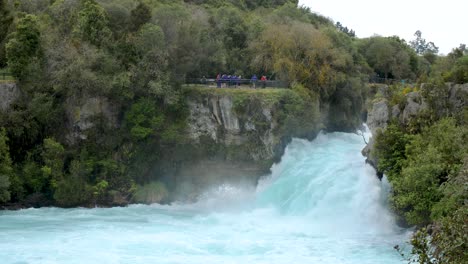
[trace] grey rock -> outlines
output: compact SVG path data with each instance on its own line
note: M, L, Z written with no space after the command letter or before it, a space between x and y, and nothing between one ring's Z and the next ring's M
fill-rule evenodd
M188 136L195 142L200 142L201 137L210 138L216 143L231 147L250 145L255 146L252 150L247 153L245 159L255 161L272 159L275 155L275 150L280 141L273 132L277 124L272 116L272 106L249 105L246 111L249 113L239 114L234 110L232 97L228 95L210 95L205 98L200 98L196 97L187 99L187 103L189 107ZM269 123L267 127L264 126L258 127L255 122L259 119L264 123ZM256 114L256 119L251 115Z
M455 113L462 111L464 107L468 106L468 83L464 84L459 84L453 85L450 87L449 94L449 103L451 107L451 111Z
M367 123L373 135L379 128L381 129L385 129L386 128L389 121L389 113L388 104L387 100L382 100L373 104L372 110L368 112Z
M221 123L220 119L216 118L216 114L207 106L199 102L193 101L188 101L188 106L190 110L188 122L188 133L191 139L196 140L194 141L199 142L200 137L206 135L216 142L217 142L217 133L218 127Z
M110 103L108 99L104 97L91 97L83 96L80 98L74 98L72 97L67 99L66 110L68 125L68 129L69 133L66 137L68 141L72 144L76 143L79 140L83 140L87 139L85 131L95 126L93 119L99 116L103 116L106 120L108 125L111 127L118 127L118 109Z
M20 90L15 83L3 83L5 84L0 84L0 110L4 111L8 110L11 105L15 100L19 98L21 94Z
M399 105L394 105L392 108L392 118L394 118L399 119L401 112Z
M408 123L411 118L416 116L419 112L424 110L427 109L427 105L422 96L417 92L411 92L406 95L406 102L402 115L402 119L403 123Z

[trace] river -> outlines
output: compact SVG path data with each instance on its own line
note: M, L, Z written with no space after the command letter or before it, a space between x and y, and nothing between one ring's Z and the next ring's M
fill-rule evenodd
M331 133L319 135L313 142L295 139L287 148L281 162L272 166L272 174L263 178L255 189L224 185L207 191L200 201L194 204L150 205L134 205L123 208L67 209L47 208L0 212L0 264L16 263L185 263L257 263L378 264L406 263L392 247L397 244L404 247L411 231L399 228L387 206L388 183L378 180L373 169L365 163L365 159L360 152L364 145L362 137L355 134Z

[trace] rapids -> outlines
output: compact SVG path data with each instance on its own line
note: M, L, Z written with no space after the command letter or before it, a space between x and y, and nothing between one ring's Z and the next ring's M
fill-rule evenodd
M68 209L48 208L0 212L0 263L182 263L281 263L380 264L406 263L392 247L397 244L404 245L411 232L398 228L391 213L387 208L387 182L378 180L373 169L365 163L365 159L360 152L364 145L362 137L356 134L332 133L321 134L312 142L295 139L287 148L281 162L272 166L272 174L263 178L256 188L244 188L226 185L207 191L198 203L187 205L182 204L162 205L134 205L123 208Z

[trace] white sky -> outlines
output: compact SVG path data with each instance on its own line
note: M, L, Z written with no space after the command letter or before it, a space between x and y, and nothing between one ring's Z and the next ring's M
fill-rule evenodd
M380 0L299 0L299 5L309 6L312 11L330 18L335 22L340 21L343 25L356 31L357 36L361 38L371 36L375 34L383 36L388 36L397 35L409 42L415 38L413 35L417 30L421 30L422 36L427 41L433 41L439 48L439 53L446 54L461 43L468 44L468 0L388 0L384 1Z

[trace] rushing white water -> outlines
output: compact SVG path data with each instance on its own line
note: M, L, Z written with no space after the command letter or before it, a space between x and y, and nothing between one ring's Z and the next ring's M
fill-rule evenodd
M342 133L320 135L312 142L296 139L289 145L281 162L273 167L271 175L260 182L256 191L226 186L211 190L195 205L150 206L136 205L124 208L96 209L64 209L50 208L0 212L0 263L224 263L353 263L366 264L405 263L392 246L404 244L409 234L396 226L392 216L386 208L386 194L381 182L375 177L375 171L365 163L360 151L364 145L361 136Z

